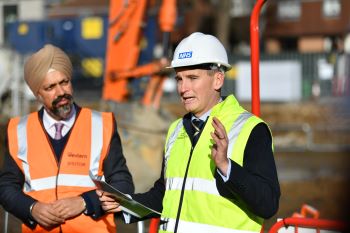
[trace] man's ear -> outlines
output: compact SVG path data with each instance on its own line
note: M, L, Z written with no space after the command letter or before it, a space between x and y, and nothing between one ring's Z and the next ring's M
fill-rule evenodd
M217 71L214 75L214 89L218 91L219 90L220 90L224 83L224 79L225 75L224 73L219 71L218 73Z
M37 92L36 98L38 102L43 103L43 99L41 95L38 93Z

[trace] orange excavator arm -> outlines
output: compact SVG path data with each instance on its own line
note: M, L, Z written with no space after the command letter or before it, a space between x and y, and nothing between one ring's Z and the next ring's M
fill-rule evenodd
M139 44L144 16L147 9L147 0L133 0L127 1L111 0L109 14L109 26L108 30L105 73L103 92L103 99L119 102L124 102L128 100L129 91L127 90L128 78L138 78L147 75L151 76L158 73L164 66L164 62L156 61L150 63L142 66L137 66L140 52ZM167 56L166 51L167 51L170 38L170 33L174 27L176 19L176 0L164 0L160 9L159 18L160 27L163 34L163 46L164 50L163 55ZM151 87L146 90L143 103L147 105L151 101L149 97L160 91ZM160 83L159 75L156 76ZM163 85L157 85L159 89Z
M136 66L140 51L139 44L140 29L146 6L146 0L133 0L130 1L110 0L109 17L109 21L106 51L106 63L103 93L103 99L121 102L126 101L128 93L127 88L127 79L116 79L117 73L123 71L131 69Z

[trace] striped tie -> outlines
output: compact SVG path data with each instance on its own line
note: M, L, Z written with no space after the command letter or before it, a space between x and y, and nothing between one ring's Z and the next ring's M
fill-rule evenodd
M62 129L64 125L63 123L56 123L54 124L56 131L54 139L56 140L60 140L62 137Z

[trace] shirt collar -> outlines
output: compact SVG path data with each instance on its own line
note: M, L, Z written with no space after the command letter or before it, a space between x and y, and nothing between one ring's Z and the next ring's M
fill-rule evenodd
M54 119L54 118L49 115L45 108L44 107L43 114L43 123L45 128L47 129L55 126L54 125L54 124L59 122L65 124L63 125L69 128L71 128L73 125L75 120L76 114L76 110L74 104L72 110L72 111L70 115L67 120L62 120L58 121Z
M191 115L191 121L194 119L199 119L205 122L210 115L210 114L212 110L211 108L210 110L209 110L201 116L199 118L195 116L192 114ZM222 102L223 99L220 97L220 99L218 103Z

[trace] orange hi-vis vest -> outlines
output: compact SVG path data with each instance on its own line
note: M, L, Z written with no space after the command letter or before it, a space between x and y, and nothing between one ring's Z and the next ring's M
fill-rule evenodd
M23 117L14 118L10 120L8 128L9 150L12 157L24 174L25 180L23 189L26 194L41 202L49 203L59 199L78 196L87 191L96 189L91 177L104 179L102 167L103 163L108 151L113 132L113 117L111 113L104 113L82 108L71 130L68 140L62 153L60 161L57 161L54 151L44 127L39 119L39 114L36 112ZM110 232L116 233L116 228L113 215L109 214L104 216L97 221L88 216L82 214L72 219L66 220L65 223L49 231L50 232L77 233L82 232L97 232L99 233ZM33 231L22 223L22 232L49 232L38 225Z

